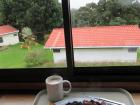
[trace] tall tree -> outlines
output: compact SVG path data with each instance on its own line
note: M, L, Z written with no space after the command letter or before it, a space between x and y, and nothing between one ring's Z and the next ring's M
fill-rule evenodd
M62 24L62 17L61 6L58 2L58 0L2 0L3 5L3 11L2 11L5 17L4 22L6 24L10 24L21 30L24 27L30 27L35 35L39 36L40 40L43 40L43 34L48 33L55 27L60 27Z
M79 10L75 11L75 13L76 21L75 26L93 26L97 23L95 21L97 13L97 8L96 10L97 5L95 3L91 3L89 4L88 4L84 7L79 8Z
M136 0L104 0L100 0L97 5L93 3L90 3L83 7L82 7L76 11L75 12L75 16L77 20L77 26L86 26L103 25L117 25L134 24L139 24L140 22L140 1Z
M2 11L5 18L4 21L5 24L10 24L20 29L21 28L25 26L24 15L25 17L26 12L30 6L30 2L31 4L30 0L17 0L19 1L15 0L2 0L3 7L3 11Z
M51 29L55 27L59 27L62 23L62 14L60 4L55 0L40 0L42 1L37 0L33 0L33 3L32 1L31 6L26 13L26 17L25 15L26 20L26 24L30 27L31 27L34 32L37 31L35 32L51 31Z
M4 16L3 18L2 10L3 8L2 1L0 0L0 25L3 24Z

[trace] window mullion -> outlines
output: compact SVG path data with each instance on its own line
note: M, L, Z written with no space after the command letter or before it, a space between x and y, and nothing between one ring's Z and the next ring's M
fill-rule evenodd
M74 61L73 46L72 31L71 21L70 6L70 1L68 0L62 0L62 6L63 12L64 26L65 39L66 53L67 65L68 69L72 74L73 72L74 65Z

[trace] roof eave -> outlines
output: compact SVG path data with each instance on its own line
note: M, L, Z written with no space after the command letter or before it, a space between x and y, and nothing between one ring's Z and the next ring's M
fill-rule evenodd
M17 30L15 31L6 33L0 34L0 36L2 36L14 33L19 32L19 30Z

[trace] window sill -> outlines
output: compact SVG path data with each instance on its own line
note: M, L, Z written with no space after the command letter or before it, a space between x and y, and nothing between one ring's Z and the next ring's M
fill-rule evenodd
M32 105L35 97L38 92L46 87L45 84L46 83L0 83L0 90L3 90L1 91L0 92L0 101L1 105ZM71 84L73 85L72 86L76 88L82 87L83 88L123 88L127 90L131 90L136 92L132 92L132 95L136 104L136 105L140 105L140 82L93 82L89 84L90 83L84 82L78 82L80 83L75 82ZM12 93L9 91L13 90L13 92Z
M140 82L90 82L90 85L89 82L72 82L72 87L75 88L121 88L125 89L129 91L140 91ZM24 83L0 83L0 90L41 90L45 88L46 88L45 83L46 82L42 83L44 82L39 83L41 82L37 82L33 83L33 82L26 83L22 82Z
M35 95L29 94L0 94L0 104L3 105L33 105L33 100L34 102Z

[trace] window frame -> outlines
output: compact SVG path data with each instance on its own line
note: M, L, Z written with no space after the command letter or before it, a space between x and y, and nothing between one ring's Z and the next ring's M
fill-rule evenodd
M65 36L66 54L67 64L67 68L28 68L10 69L0 69L0 82L30 82L44 82L47 77L51 75L56 74L60 75L66 79L70 80L72 82L113 82L117 81L126 82L140 82L140 66L123 66L97 67L75 67L74 62L73 46L72 33L71 19L70 8L70 0L62 0L63 17L64 21L64 30Z
M3 43L3 37L0 37L0 43Z
M17 33L15 33L12 35L16 37L17 35Z
M53 49L53 53L60 53L60 49Z
M131 53L136 52L138 48L128 48L128 52Z

